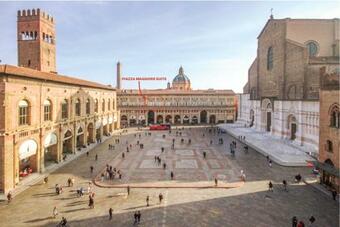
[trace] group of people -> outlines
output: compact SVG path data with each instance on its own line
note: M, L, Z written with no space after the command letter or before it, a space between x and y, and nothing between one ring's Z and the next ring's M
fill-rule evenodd
M295 215L292 219L292 227L305 227L305 224L303 220L298 221L297 217ZM311 226L315 226L313 225L316 220L314 216L311 216L309 219L310 224L308 225Z
M117 175L119 179L122 179L122 172L121 170L117 170L117 168L114 168L110 165L106 164L106 168L105 173L102 173L101 177L101 181L104 181L104 177L107 180L114 180Z

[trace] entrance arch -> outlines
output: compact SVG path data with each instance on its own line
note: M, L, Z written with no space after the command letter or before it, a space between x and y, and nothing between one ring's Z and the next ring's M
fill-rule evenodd
M44 140L44 165L45 167L58 161L57 152L58 154L58 147L57 143L58 143L57 135L54 133L50 133L48 134L47 134Z
M167 123L172 123L172 116L171 115L167 115L165 121Z
M19 150L19 175L20 177L24 177L28 175L33 172L37 172L37 159L38 145L35 140L31 139L27 140L26 140L20 145Z
M180 124L181 123L181 119L180 115L176 115L174 121L175 124Z
M198 123L198 119L197 116L192 116L191 123L193 124L197 124Z
M266 127L266 131L269 132L271 131L272 115L272 105L271 101L267 98L262 101L262 111L264 115L265 123Z
M89 123L87 129L87 143L89 144L94 142L94 138L93 136L94 132L94 128L93 123Z
M216 122L216 116L214 115L210 115L209 120L210 125L211 124L215 124Z
M69 130L68 130L64 133L63 140L63 154L72 153L73 153L73 139L72 139L73 137L72 132Z
M81 149L84 145L84 131L82 127L80 125L77 130L77 132L76 145L77 149Z
M154 124L155 122L155 115L154 111L150 110L148 113L148 124Z
M334 188L335 184L334 185L335 181L335 176L328 172L329 171L323 170L322 179L322 183L330 187ZM334 165L332 161L330 160L332 159L326 159L324 163L325 163L325 165L329 167L331 169L335 168L334 167Z
M200 112L200 123L205 124L207 123L207 111L204 110Z
M291 140L295 140L296 139L297 125L296 117L295 116L291 114L291 115L288 116L288 121L287 119L288 124L288 128L290 132L290 138Z
M126 127L128 123L128 120L126 115L122 115L121 118L121 125L122 127Z
M190 119L189 118L186 114L183 118L183 124L189 124Z
M159 124L163 123L163 116L162 115L158 115L157 118L157 123Z

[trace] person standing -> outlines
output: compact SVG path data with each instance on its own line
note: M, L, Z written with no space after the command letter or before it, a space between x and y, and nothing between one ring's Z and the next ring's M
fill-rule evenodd
M215 187L219 186L218 185L218 180L215 176L215 181L214 179L215 183Z
M141 212L139 210L137 213L137 217L138 225L140 223L141 219Z
M89 155L89 152L87 150L86 154L88 158Z
M334 189L332 189L332 192L331 190L333 200L336 201L337 193L338 192Z
M272 167L272 160L269 160L269 167Z
M292 219L292 227L297 227L298 221L296 216L295 215Z
M127 189L127 194L130 195L130 186L128 184Z
M284 190L287 192L288 191L287 188L287 182L288 181L284 180L283 181Z
M124 160L125 156L125 153L123 151L122 153L122 157Z
M10 192L8 192L7 196L8 204L11 202L12 198L12 193Z
M149 195L147 195L146 200L147 208L149 205Z
M136 211L134 214L134 224L135 226L138 222L138 214Z
M171 180L175 179L174 178L174 174L172 170L170 176L171 174Z
M203 154L204 160L206 157L206 152L204 150Z
M269 191L273 192L273 185L271 181L270 180L268 185L269 187Z
M93 166L90 166L90 171L92 175L94 168Z
M96 153L95 157L95 161L99 160L98 159L98 155Z
M160 205L163 199L163 196L161 192L159 195L159 201Z
M56 218L58 214L58 211L56 206L54 206L53 213L53 218Z
M109 220L112 220L113 210L112 208L109 208Z

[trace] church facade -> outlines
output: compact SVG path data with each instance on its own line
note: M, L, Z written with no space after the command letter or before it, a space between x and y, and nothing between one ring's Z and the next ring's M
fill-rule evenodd
M178 74L174 77L171 86L169 82L166 89L144 89L140 90L130 89L120 89L117 94L118 100L118 106L121 116L120 121L122 127L140 126L145 125L167 123L177 125L215 124L220 123L234 123L236 116L236 108L235 95L232 90L216 90L212 89L202 90L193 90L191 87L191 81L184 73L183 67L180 67ZM120 79L120 68L117 71L117 78Z
M271 136L279 137L297 147L302 147L313 155L318 157L319 143L319 127L320 117L319 90L320 68L325 67L331 71L339 67L339 19L275 19L271 16L259 35L258 40L257 56L248 70L248 81L244 88L243 94L238 95L238 121L245 125L259 131L268 132Z

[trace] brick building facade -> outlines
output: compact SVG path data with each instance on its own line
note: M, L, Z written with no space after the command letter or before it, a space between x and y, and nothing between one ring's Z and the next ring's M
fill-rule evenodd
M339 34L340 28L339 19L275 19L271 16L258 37L257 57L248 70L248 81L244 89L244 94L239 96L239 116L238 120L248 126L260 131L266 131L272 135L284 139L297 146L304 146L308 151L317 156L319 145L319 69L324 66L336 68L339 64Z
M204 90L192 90L190 79L185 75L182 67L180 67L178 75L173 79L171 87L168 82L168 87L164 89L122 90L118 90L118 106L121 116L120 122L122 127L163 123L168 123L178 125L229 123L233 123L236 117L236 110L235 95L232 90L216 90L212 89ZM120 72L120 69L116 71Z
M18 12L18 63L21 67L0 64L0 192L6 193L15 187L19 182L32 172L44 173L47 168L55 163L62 162L64 158L82 150L93 143L100 142L104 136L108 136L116 129L120 128L119 121L119 113L117 109L116 90L110 86L61 75L56 73L55 56L55 35L53 18L42 12L38 10L24 10Z
M340 67L334 70L323 66L320 71L320 126L319 159L318 165L321 171L321 177L320 182L340 192L340 183L339 179L340 167L339 159L340 147L340 98L340 78Z

